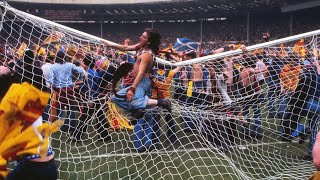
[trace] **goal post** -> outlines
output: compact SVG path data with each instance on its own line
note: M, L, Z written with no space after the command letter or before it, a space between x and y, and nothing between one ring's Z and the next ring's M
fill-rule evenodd
M72 28L20 11L1 1L0 43L2 55L5 61L17 63L22 60L23 52L28 48L36 52L37 62L29 65L43 67L46 58L58 56L59 51L69 54L69 63L78 64L85 61L85 53L92 53L95 63L91 71L108 72L108 76L102 76L93 81L89 81L90 77L86 74L81 80L79 73L72 74L73 81L84 81L71 87L73 91L62 92L65 98L57 97L57 90L51 89L51 99L46 114L54 119L61 118L67 126L52 136L51 143L58 166L59 179L279 179L308 178L313 174L314 168L309 158L314 136L318 130L317 94L318 84L317 66L319 53L318 30L246 47L246 51L227 46L225 52L196 58L190 56L188 60L172 63L157 56L157 62L172 67L160 69L155 68L154 80L158 82L161 88L166 90L173 105L172 113L156 108L149 108L144 118L137 120L110 101L110 93L94 96L95 92L91 92L94 83L103 89L106 85L105 78L113 75L109 68L117 68L121 56L109 58L114 51L109 48L102 53L98 52L102 42L108 41ZM19 75L23 77L30 69L22 69ZM85 91L77 90L83 86L88 86ZM88 75L89 70L85 69Z

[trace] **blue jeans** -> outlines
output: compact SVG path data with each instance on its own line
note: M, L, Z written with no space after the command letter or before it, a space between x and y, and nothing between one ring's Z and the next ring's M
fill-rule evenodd
M147 100L148 102L149 97L151 97L151 81L149 78L143 77L140 82L135 91L134 97L133 97L132 101L128 102L126 98L119 98L114 95L111 97L113 102L118 106L124 109L131 111L138 109L145 109L147 105ZM117 93L117 94L121 96L125 96L129 87L122 89Z
M244 106L243 111L243 115L247 120L247 118L249 114L249 108L251 107L254 113L254 117L253 115L254 120L254 124L251 131L247 128L244 128L245 134L250 135L260 135L261 131L262 124L261 119L260 103L262 102L264 98L264 94L259 94L251 97Z
M172 141L172 143L176 141L175 126L175 122L171 113L165 115L165 121L167 125L167 138L168 138L171 143ZM157 138L155 138L155 142L159 142L161 130L160 122L161 116L161 114L157 111L158 112L153 112L152 116L153 116L156 122L155 121L154 131Z
M271 79L273 78L269 77L267 82L268 86L268 93L267 91L268 99L268 112L269 116L274 117L277 115L276 108L277 103L276 100L279 96L281 89L282 88Z
M279 101L279 105L277 115L280 120L279 126L280 124L280 130L279 128L281 135L286 135L284 134L288 132L285 132L285 125L284 121L287 121L288 116L289 112L288 113L289 107L289 98L291 98L286 95L287 94L282 94L281 96L280 94Z
M57 114L58 117L62 120L64 120L64 124L62 125L60 129L65 132L72 133L74 132L75 128L76 120L75 115L76 107L75 107L71 105L68 108L68 110L64 110L61 108L56 110ZM64 112L66 113L64 119L62 113Z
M51 102L51 98L49 98L48 104L46 106L42 115L44 121L49 121L50 114ZM48 90L49 88L48 93L51 93L51 91L49 87Z
M156 131L159 126L157 123L158 123L155 119L153 110L149 110L151 111L147 111L144 117L144 120L143 118L139 119L137 123L134 127L133 134L133 142L134 146L138 152L142 152L151 147L151 145L154 145L160 141Z
M278 113L278 118L281 119L285 119L287 117L289 105L288 107L289 99L289 97L284 94L280 96L279 99L279 105L277 115Z
M320 121L320 104L319 99L310 98L307 103L307 109L313 113L314 113L310 120L309 127L311 131L309 147L308 148L308 155L312 155L312 150L315 143L316 135L318 131L318 125Z

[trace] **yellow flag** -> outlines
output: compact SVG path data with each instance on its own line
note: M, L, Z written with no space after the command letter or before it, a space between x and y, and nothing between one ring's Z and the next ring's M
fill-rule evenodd
M298 56L304 58L306 57L306 50L304 46L304 39L301 39L300 41L295 44L293 48L293 52Z
M54 46L57 51L57 53L60 49L61 45L59 43Z
M37 54L38 56L43 55L41 56L46 56L46 49L42 47L40 47L37 52L39 52Z
M286 52L284 44L281 44L280 46L281 50L280 55L281 57L285 57L287 54L287 52Z
M61 39L66 35L62 33L57 31L53 31L43 42L42 45L47 45L53 43L57 43L61 41Z
M165 51L172 50L173 53L174 51L174 49L172 45L169 46L161 51Z
M17 51L17 54L20 59L22 58L25 51L27 47L27 44L24 42L22 42L22 43Z
M191 97L192 95L193 81L189 81L188 85L187 94L188 97Z

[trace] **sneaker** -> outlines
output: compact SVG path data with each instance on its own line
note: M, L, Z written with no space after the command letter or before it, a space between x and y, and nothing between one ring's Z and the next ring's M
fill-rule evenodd
M133 114L132 112L132 117L137 118L135 119L139 119L143 118L146 112L144 109L136 109L138 110L134 110Z
M284 142L290 142L291 144L292 140L292 137L288 135L284 134L280 136L280 140Z

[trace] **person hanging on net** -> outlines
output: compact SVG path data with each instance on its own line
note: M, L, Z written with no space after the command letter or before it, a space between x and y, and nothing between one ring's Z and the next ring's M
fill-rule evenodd
M151 75L155 57L158 53L161 37L160 33L156 29L145 29L145 30L141 36L138 44L130 46L128 45L122 45L103 41L103 43L110 47L118 49L124 51L137 51L137 57L132 70L130 73L134 79L132 85L126 88L120 90L117 94L112 96L112 101L117 105L127 110L131 111L135 115L139 114L138 118L142 117L141 113L136 113L149 106L159 106L171 112L171 103L169 99L150 99L151 93L151 81L150 77Z

